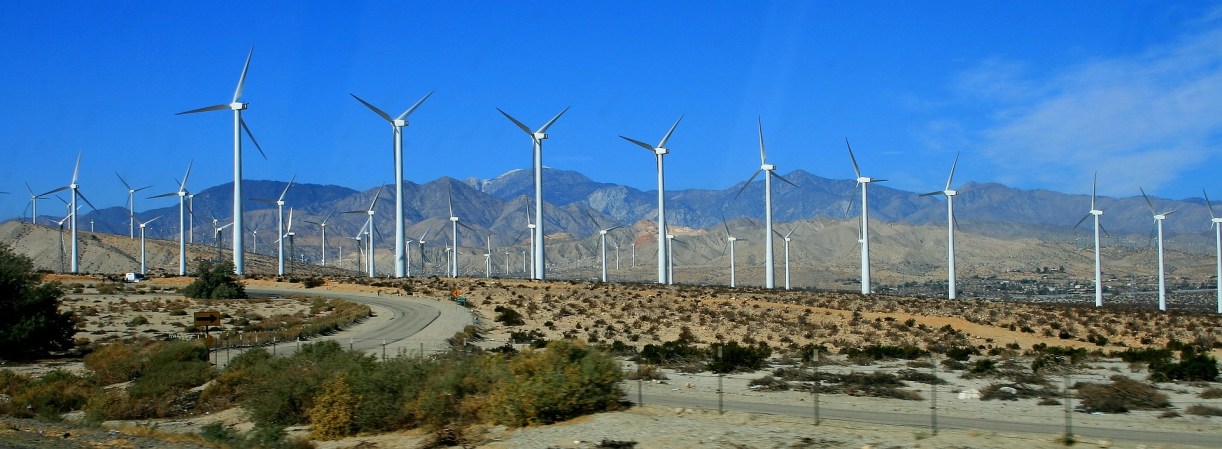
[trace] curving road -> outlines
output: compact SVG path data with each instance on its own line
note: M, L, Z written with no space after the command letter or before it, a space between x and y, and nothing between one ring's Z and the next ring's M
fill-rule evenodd
M401 353L432 353L447 350L447 344L445 340L474 322L474 317L467 309L455 304L433 299L388 295L378 295L373 293L340 292L325 290L304 290L295 288L247 287L248 294L259 296L286 296L297 295L340 299L368 305L375 315L358 324L332 335L311 339L316 340L334 340L351 349L362 350L374 355L392 357ZM299 342L283 342L266 348L278 354L293 353ZM220 350L214 356L219 367L227 364L230 355L237 356L237 351Z

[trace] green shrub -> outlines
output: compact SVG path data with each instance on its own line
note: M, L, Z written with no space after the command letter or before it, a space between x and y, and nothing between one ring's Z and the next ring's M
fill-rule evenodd
M1079 383L1074 386L1077 390L1077 395L1084 407L1104 413L1126 413L1130 410L1150 410L1161 409L1171 406L1168 397L1151 386L1119 375L1111 377L1112 383L1108 384Z
M840 352L850 358L862 358L874 360L893 359L900 359L911 360L922 357L928 356L929 352L913 346L871 345L859 348L846 348Z
M496 322L501 323L507 326L515 326L524 325L525 321L521 314L514 309L502 306L496 306L493 311L498 313L494 320Z
M33 263L29 258L16 253L6 245L0 243L0 358L12 360L32 359L52 352L70 349L73 345L73 335L76 331L71 312L59 312L58 308L63 292L58 283L41 283L41 276L33 270Z
M1185 381L1204 381L1211 382L1217 379L1219 375L1218 361L1206 352L1195 352L1191 346L1183 348L1180 360L1178 363L1171 359L1152 361L1149 366L1150 378L1156 381L1187 380Z
M243 299L247 297L244 287L233 274L235 270L231 262L224 262L216 264L209 261L201 261L196 273L196 280L183 289L184 296L191 298L214 299Z
M618 385L623 377L616 360L606 354L577 343L558 341L549 344L546 350L523 353L508 363L509 379L494 385L485 412L497 423L512 426L553 423L594 412L617 409L623 393Z
M739 371L755 371L764 367L767 358L771 356L772 350L766 343L761 341L754 346L741 346L736 342L730 342L726 344L717 344L710 346L708 353L709 361L706 367L711 371L718 373L729 373ZM720 349L720 358L718 356Z
M6 413L26 417L35 416L45 419L58 421L61 414L80 409L86 404L90 396L97 395L101 391L86 379L70 372L56 369L38 379L31 381L13 395L9 402Z
M317 277L312 277L302 280L303 287L308 289L317 287L321 286L325 284L325 280L321 278Z
M126 325L130 327L145 325L149 323L148 319L142 315L137 315L127 322Z
M212 444L229 449L308 449L316 447L307 440L296 438L286 438L287 435L283 427L259 427L245 433L226 427L221 422L213 422L202 427L200 435L203 440Z

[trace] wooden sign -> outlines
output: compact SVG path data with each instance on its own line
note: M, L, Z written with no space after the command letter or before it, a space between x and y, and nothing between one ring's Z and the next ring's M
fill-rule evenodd
M203 311L201 312L195 312L194 315L195 327L199 327L220 326L221 322L221 314L217 311Z

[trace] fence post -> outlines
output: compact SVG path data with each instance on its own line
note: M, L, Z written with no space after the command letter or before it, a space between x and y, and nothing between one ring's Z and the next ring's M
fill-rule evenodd
M812 368L814 375L814 384L812 389L815 421L815 425L819 425L821 423L819 390L821 385L821 380L819 374L818 364L819 360L819 350L814 348L812 356Z
M1064 444L1069 445L1074 443L1072 428L1072 397L1069 392L1070 386L1070 377L1068 373L1064 373L1064 386L1063 391L1065 406L1065 427Z
M937 412L937 386L936 382L937 378L937 365L938 361L936 355L930 354L931 366L931 371L933 378L930 383L931 393L931 426L933 435L938 435Z
M719 367L718 372L718 386L717 390L718 396L718 410L719 414L724 414L724 399L723 378L724 376L722 371L723 359L723 346L718 346L717 353L717 358Z
M386 360L386 341L384 338L382 341L382 361L385 362Z

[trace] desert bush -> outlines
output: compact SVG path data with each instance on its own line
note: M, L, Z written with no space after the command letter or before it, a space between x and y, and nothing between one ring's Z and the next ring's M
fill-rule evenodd
M749 381L748 386L750 389L762 391L782 391L789 390L789 385L786 381L774 377L770 375L765 375L765 376Z
M1080 383L1074 385L1075 389L1083 407L1105 413L1126 413L1130 410L1150 410L1161 409L1171 406L1168 397L1151 386L1119 375L1111 377L1112 382L1108 384Z
M1157 381L1184 380L1189 381L1206 381L1211 382L1217 379L1219 375L1218 361L1206 352L1196 352L1192 346L1183 347L1179 363L1171 359L1153 361L1149 363L1150 379Z
M1129 348L1124 351L1116 352L1111 352L1111 356L1120 358L1123 361L1130 363L1154 363L1172 359L1173 355L1171 349L1159 348L1140 348L1142 349Z
M232 263L226 262L215 264L210 261L201 261L196 272L196 280L181 290L183 295L190 298L217 299L246 299L247 295L244 287L233 274L234 270Z
M996 383L981 388L981 400L1015 400L1029 398L1041 398L1048 399L1056 396L1056 391L1049 389L1037 389L1027 385L1018 383Z
M229 449L311 449L316 447L308 441L298 438L287 438L287 434L283 427L258 427L248 432L244 433L225 427L221 422L215 422L204 426L201 430L200 435L203 440L214 445Z
M71 312L59 312L58 308L63 292L58 283L42 283L40 275L34 271L32 260L15 252L6 245L0 243L0 359L29 359L38 357L53 351L63 351L71 348L73 344L73 335L76 331Z
M655 365L647 364L639 364L637 370L628 371L625 374L627 380L667 380L668 378L665 373L660 368Z
M321 286L325 284L325 280L321 278L317 277L312 277L302 280L303 287L308 289L317 287Z
M87 379L64 370L56 370L28 383L14 394L6 406L5 414L29 417L36 416L43 419L58 421L61 414L80 409L87 403L89 397L97 394L101 391Z
M18 373L8 369L0 370L0 393L11 397L26 387L33 379L29 376Z
M250 412L251 419L257 426L266 427L289 425L308 422L307 412L314 404L314 400L324 381L338 374L368 368L377 362L373 357L362 353L344 351L336 341L322 341L302 345L301 350L289 357L274 357L238 368L230 380L246 383L241 388L241 405Z
M1215 399L1222 398L1222 388L1207 388L1200 393L1199 397L1203 399Z
M768 358L773 353L767 342L759 341L754 346L746 345L740 345L736 342L711 345L708 349L709 361L707 365L708 370L717 373L728 373L740 371L755 371L763 368Z
M967 362L972 355L979 354L977 349L970 347L955 347L947 350L944 354L950 359L962 362Z
M494 310L497 314L493 321L501 323L507 326L517 326L524 325L525 323L524 319L520 313L511 308L503 306L496 306Z
M312 425L310 434L313 439L332 440L352 435L356 429L355 417L356 409L362 398L358 395L354 394L347 378L341 374L329 379L322 384L322 390L315 399L314 404L308 411L308 417Z
M96 291L100 294L107 295L113 294L122 290L122 286L118 284L110 283L100 283L95 286Z
M1209 416L1213 417L1218 416L1222 416L1222 408L1198 404L1195 404L1184 409L1186 413L1199 416Z
M901 380L928 384L941 385L947 384L947 382L929 372L921 371L913 369L904 369L896 372L897 378Z
M644 346L635 360L658 365L667 366L683 365L704 360L705 353L686 339L681 337L675 340L664 342L660 345L648 344Z
M903 346L881 345L871 345L858 348L846 348L840 352L852 359L882 360L887 359L899 359L912 360L921 357L928 356L929 352L910 345Z
M138 315L126 322L126 326L131 327L145 325L149 323L148 319L142 315Z
M547 424L594 412L617 409L622 392L619 385L622 375L617 362L606 354L577 343L558 341L549 344L546 350L523 353L508 362L509 379L493 386L485 412L497 423L508 425Z
M107 345L87 358L87 365L96 368L92 377L103 383L121 382L125 379L134 379L126 389L107 390L104 394L90 398L86 411L90 419L141 419L177 416L188 413L197 407L197 399L188 390L205 383L216 374L207 359L207 349L195 342L174 341L170 342L149 342L119 343Z

